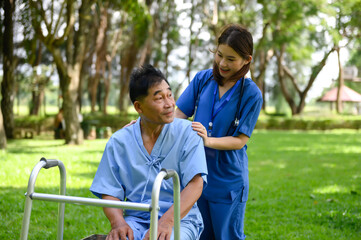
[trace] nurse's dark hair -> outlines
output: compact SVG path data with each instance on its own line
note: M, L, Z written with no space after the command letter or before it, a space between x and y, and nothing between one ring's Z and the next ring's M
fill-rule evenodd
M227 45L233 49L239 56L246 60L253 54L253 38L251 33L244 27L238 24L228 24L222 28L219 36L217 40L217 47L222 44ZM235 74L228 80L232 81L236 81L244 77L249 70L250 66L250 62L245 65ZM213 63L213 75L218 84L222 86L223 84L223 78L220 73L217 65L215 61ZM214 53L217 54L217 52Z
M151 65L147 64L133 70L130 77L129 90L129 95L132 102L133 103L140 100L144 98L148 95L148 89L152 87L157 84L161 83L163 80L167 82L168 86L169 84L165 77L160 70L155 68Z

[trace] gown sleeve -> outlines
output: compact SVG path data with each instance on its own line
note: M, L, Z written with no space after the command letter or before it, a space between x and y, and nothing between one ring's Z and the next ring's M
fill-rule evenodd
M204 149L203 141L201 137L197 135L195 131L189 126L187 132L189 133L187 138L185 139L182 150L182 156L180 164L181 173L181 177L182 185L185 186L192 180L195 175L200 174L202 176L204 183L203 187L205 187L207 183L207 174L208 174Z
M114 138L112 137L108 142L105 149L101 160L96 173L92 184L90 190L93 194L99 198L102 198L102 194L112 196L117 198L122 201L123 201L125 197L125 193L120 179L119 172L119 166L116 162L116 157L114 154Z

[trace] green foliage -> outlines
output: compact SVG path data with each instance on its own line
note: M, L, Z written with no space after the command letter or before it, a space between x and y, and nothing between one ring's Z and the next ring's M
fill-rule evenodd
M293 61L301 61L310 60L312 55L313 54L315 50L313 46L310 44L308 44L308 41L302 41L302 38L299 39L303 42L303 44L297 43L290 43L287 48L287 52L292 54L291 56Z
M93 126L97 128L107 127L111 127L113 132L117 131L132 120L134 120L138 118L138 114L123 114L105 115L99 112L98 113L88 114L84 115L83 121L82 125L90 127Z
M78 29L80 19L94 18L94 22L99 21L100 6L106 6L109 14L109 28L107 34L107 58L113 49L118 49L117 55L114 57L112 67L105 69L104 77L112 71L114 80L118 82L120 70L119 63L124 70L128 59L120 63L120 59L137 56L136 66L141 55L146 52L146 63L151 63L161 68L169 80L175 80L173 85L178 86L183 80L180 76L179 71L187 72L187 68L181 67L188 61L188 53L178 51L180 46L184 47L189 43L184 41L184 32L189 32L188 21L192 16L194 21L192 33L189 37L192 63L190 67L191 71L211 67L212 55L208 50L214 47L214 38L220 27L225 24L232 22L240 23L246 26L253 33L255 50L254 65L254 76L258 76L260 72L261 55L270 52L277 53L282 45L286 46L285 61L295 76L302 92L305 83L300 79L309 79L306 75L312 72L311 66L314 62L314 52L320 53L329 51L334 44L343 43L354 49L351 62L358 65L361 73L359 46L361 19L361 0L282 0L259 0L255 1L235 0L209 2L201 0L187 2L189 7L179 12L178 2L164 0L154 1L113 0L99 1L89 1L95 3L92 7L96 16L87 15L79 18L78 14L74 14L75 25L74 30ZM22 41L16 44L16 52L21 54L24 59L20 58L17 77L19 84L19 99L29 102L29 86L36 80L21 72L27 73L32 71L23 67L26 62L34 66L37 56L41 56L41 64L49 65L55 61L48 49L44 47L44 43L57 42L55 51L60 51L63 57L67 56L69 64L74 57L69 57L65 50L76 49L77 43L71 48L59 43L66 41L71 42L71 36L58 39L64 31L66 16L66 8L61 11L61 6L64 1L30 1L20 0L15 20L19 27ZM268 76L273 65L275 56L267 67L265 79L267 87L271 85L268 81L274 81L272 76ZM129 48L130 43L134 43L134 55L119 56L119 51ZM69 14L75 13L84 1L67 1L72 10ZM218 4L218 22L213 26L213 4ZM42 20L42 28L37 29L49 34L43 41L33 28L39 27ZM111 86L112 91L117 93L126 85L125 81ZM91 40L87 46L87 55L91 56L96 49ZM86 97L88 77L84 77L82 85L84 89L82 98ZM118 32L121 32L119 44L111 44ZM290 83L287 88L293 97L297 94ZM92 29L87 36L95 41L96 37L89 34L96 34L97 29ZM86 71L92 77L91 73L95 71L93 62ZM211 39L199 38L204 33L209 34ZM185 15L186 22L179 22L181 15ZM98 28L100 23L93 23L92 27ZM264 26L268 26L264 33L264 39L262 35ZM180 60L172 61L170 56ZM148 51L142 52L146 46ZM112 100L119 98L110 96ZM295 103L299 100L296 96ZM56 17L60 17L59 23ZM200 27L200 31L194 29ZM47 90L49 85L44 86Z
M284 131L255 131L248 144L250 183L250 190L246 213L245 230L248 239L260 240L277 239L320 239L357 240L361 233L361 188L359 182L361 178L361 158L359 131L314 131L310 132ZM19 239L25 202L24 196L31 170L42 157L62 160L67 170L67 196L95 197L88 191L104 149L107 140L87 140L83 146L67 146L60 140L36 140L23 140L9 141L7 150L0 152L1 169L0 196L0 239ZM110 230L110 226L101 208L66 204L65 211L65 224L64 239L80 239L93 234L105 234ZM34 201L30 224L29 239L56 239L57 204L52 202ZM57 168L41 169L36 183L35 192L58 194L59 180L59 172Z
M344 129L361 129L361 117L356 116L352 117L342 117L342 116L330 118L331 117L298 117L270 116L264 116L259 118L256 125L256 129L271 129L294 130L321 130Z
M345 85L352 89L360 94L361 94L361 82L355 82L349 81L345 81Z
M339 115L327 117L298 116L294 116L292 117L290 112L288 112L284 102L280 102L278 111L274 114L266 115L262 113L256 124L256 129L271 129L294 130L320 130L343 129L361 129L361 116L347 116ZM83 121L81 125L86 137L91 128L94 127L99 130L108 127L114 132L122 128L132 120L136 120L138 117L138 113L120 114L111 114L105 115L100 112L96 112L83 115ZM15 128L30 128L39 131L53 131L54 115L48 116L17 116L15 119Z
M36 130L36 129L47 130L51 130L53 129L53 125L54 117L52 116L36 116L33 115L29 116L19 116L15 117L14 122L15 120L15 128L30 128Z
M357 67L358 69L359 75L361 75L361 39L359 39L355 42L354 49L352 49L350 54L351 56L348 62L348 65L353 65Z
M128 34L126 35L131 35L130 32L133 32L133 35L137 37L134 39L127 39L127 41L132 41L136 40L136 46L142 46L146 40L149 33L149 26L151 22L151 17L148 11L147 6L143 3L138 1L126 0L122 0L120 1L115 1L115 6L123 11L123 18L127 18L127 25L125 29Z

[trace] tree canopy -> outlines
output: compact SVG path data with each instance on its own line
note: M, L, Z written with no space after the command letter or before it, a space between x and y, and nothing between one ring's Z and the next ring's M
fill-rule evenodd
M129 102L127 94L130 74L133 68L149 62L162 70L170 81L176 95L180 94L182 89L195 72L212 66L213 57L211 52L215 47L215 40L222 26L228 23L239 23L247 27L254 36L254 53L250 74L263 93L265 100L267 94L275 95L270 86L277 87L291 110L292 114L301 114L305 106L307 94L325 65L331 53L344 48L350 49L352 62L360 68L359 57L361 14L361 0L347 0L337 1L315 0L300 1L294 0L211 1L197 0L193 1L153 0L138 1L126 0L79 0L46 1L24 0L6 0L1 2L3 11L0 10L3 77L1 106L5 132L8 138L12 138L14 116L13 109L16 92L29 90L14 86L23 78L16 80L16 76L31 68L31 106L29 114L38 114L40 106L44 100L44 91L51 86L51 75L59 80L58 91L60 104L64 111L66 126L66 142L78 144L82 142L82 134L79 121L79 115L84 104L89 104L93 113L98 110L106 114L109 102L116 105L121 112L127 111ZM324 57L315 60L315 53ZM339 77L339 85L343 84L341 75ZM37 70L46 67L47 71Z

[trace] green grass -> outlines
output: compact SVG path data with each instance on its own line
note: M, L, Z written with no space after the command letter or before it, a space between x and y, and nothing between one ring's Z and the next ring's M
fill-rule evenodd
M20 236L22 220L25 202L24 194L26 191L28 180L32 169L43 156L50 159L58 159L63 161L67 171L67 195L86 197L93 197L93 195L88 191L106 143L106 140L85 141L84 146L68 146L64 145L62 140L18 140L9 142L7 151L0 152L0 162L1 166L0 177L1 181L0 186L0 215L2 216L0 220L0 239L18 239ZM95 233L106 233L109 229L109 225L103 213L101 208L66 204L65 210L64 239L80 239ZM38 201L34 201L30 224L29 239L56 239L57 207L57 203ZM39 174L36 183L35 191L39 192L59 194L59 181L60 177L58 168L52 168L47 170L42 169Z
M306 132L286 131L255 131L248 145L250 184L249 200L247 204L245 230L248 239L260 240L269 239L361 239L361 132L353 130L315 131ZM61 159L67 170L67 195L87 197L94 197L88 191L107 140L85 141L84 146L64 146L63 141L44 139L9 141L7 151L0 151L0 239L19 239L25 200L24 195L31 170L41 157ZM65 211L65 224L64 239L80 239L95 233L106 234L109 230L109 224L100 208L67 204ZM56 239L57 203L34 201L30 224L29 239ZM59 175L57 168L39 171L35 192L58 193Z
M317 131L307 132L256 131L250 141L248 152L249 157L250 189L249 200L247 205L245 229L249 239L361 239L361 131L354 131L339 130L335 131L321 132Z

